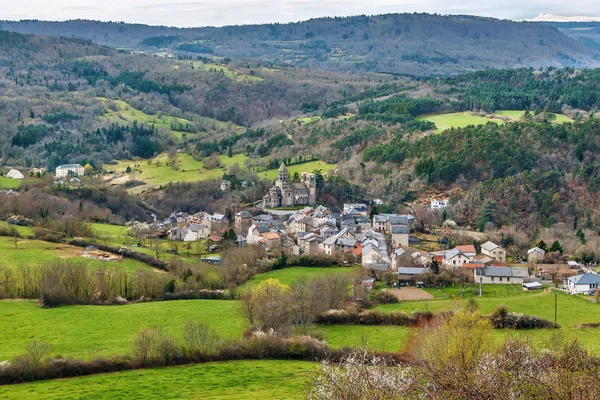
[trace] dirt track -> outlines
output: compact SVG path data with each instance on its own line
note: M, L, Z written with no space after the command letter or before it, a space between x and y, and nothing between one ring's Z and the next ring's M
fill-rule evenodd
M428 292L422 289L416 288L403 288L401 289L386 289L395 295L400 301L407 300L427 300L434 299L434 296Z

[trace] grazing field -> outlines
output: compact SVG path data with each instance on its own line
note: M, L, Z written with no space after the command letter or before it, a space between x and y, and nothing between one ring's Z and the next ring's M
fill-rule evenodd
M109 356L130 353L134 337L140 328L146 326L161 326L180 338L186 321L192 319L198 320L214 328L223 339L240 338L246 327L246 322L238 311L238 301L205 300L175 301L141 303L124 306L67 306L48 309L41 308L32 301L2 300L0 306L0 360L7 360L23 352L27 341L33 339L42 339L54 344L54 354L89 359L95 356Z
M458 285L451 287L436 289L428 288L424 289L433 295L436 299L445 298L479 298L479 284L469 283L464 286L464 291L462 286ZM534 294L536 292L527 292L523 290L521 285L504 285L484 284L482 287L482 292L484 297L490 297L499 298L511 296L528 295Z
M122 236L127 235L128 230L128 226L118 225L106 224L96 223L92 223L91 226L93 230L96 234L111 236Z
M9 178L2 176L0 178L0 190L16 189L20 187L22 180L18 180Z
M491 116L480 116L471 114L467 112L462 112L439 114L432 114L420 116L417 119L430 121L436 123L437 131L439 133L452 128L462 128L471 125L484 125L490 122L501 124L505 122L499 117L502 117L507 118L513 121L517 121L521 119L525 113L525 111L513 110L499 110L490 115L492 115L500 118L494 118ZM553 114L556 118L556 123L572 122L572 119L562 114Z
M360 347L378 351L386 351L395 352L404 348L404 341L410 328L394 326L369 326L347 325L326 325L324 326L319 326L319 330L323 333L325 339L331 348L351 347Z
M119 174L125 174L128 166L132 168L132 172L129 175L131 179L141 180L147 184L154 185L162 185L172 182L194 182L217 179L223 176L225 171L222 167L228 167L237 162L241 167L247 157L242 154L238 154L231 157L223 156L219 156L219 160L222 166L221 168L216 168L209 170L205 169L202 161L197 161L190 155L186 153L181 153L177 155L177 160L178 170L167 164L169 162L167 153L163 153L152 159L150 164L148 161L120 161L118 164L105 167Z
M335 169L338 165L327 163L323 161L313 161L305 163L292 165L287 167L287 168L291 177L295 173L301 174L303 172L312 172L315 170L321 170L323 174L327 174L330 171ZM277 177L277 173L278 169L272 169L267 171L258 173L259 177L268 179L274 181Z
M196 126L195 122L182 118L167 115L149 114L135 108L126 102L121 100L111 100L101 97L97 97L105 106L105 113L101 118L120 123L124 121L131 123L134 121L144 124L167 130L176 138L181 141L184 135L191 138L199 134L183 131L178 129L179 126L187 126L185 125ZM220 121L206 117L198 117L199 122L205 127L218 132L229 131L234 131L238 132L244 128L233 123ZM107 105L108 101L114 105L111 110Z
M538 342L550 339L552 335L559 332L568 336L576 337L596 352L600 352L600 343L597 339L600 328L575 329L578 324L600 322L600 304L591 303L588 299L559 293L557 299L557 323L563 328L559 330L531 330L509 331L498 330L494 332L500 337L512 332L531 338ZM554 293L548 290L510 296L495 297L490 290L488 297L474 297L480 307L481 313L490 314L498 304L505 304L514 312L537 316L549 320L554 321ZM429 310L434 312L459 306L464 300L452 299L435 299L437 300L404 302L379 306L379 310L396 310L408 312Z
M268 279L278 279L282 284L289 285L295 280L303 276L310 280L316 277L332 274L351 274L354 268L350 267L288 267L256 275L249 280L242 288L256 287L261 282Z
M308 362L260 360L261 361L240 361L222 362L165 368L129 371L119 373L58 380L45 381L0 387L0 399L37 399L60 400L69 398L102 399L142 399L146 400L157 399L207 399L219 400L242 399L284 399L301 398L303 388L311 372L317 369L317 364Z
M168 164L168 155L164 153L152 159L150 163L146 160L134 161L127 160L121 161L114 165L106 165L106 169L115 173L114 181L118 181L126 172L127 166L131 167L132 172L126 176L131 179L140 180L150 185L164 185L170 182L194 182L219 179L225 173L226 169L236 163L243 169L247 156L243 154L237 154L230 157L224 155L218 156L221 167L208 170L204 168L203 162L195 160L192 156L186 153L178 153L177 158L178 171ZM306 172L311 172L316 169L320 169L325 173L335 168L335 164L329 164L323 161L312 161L305 163L293 165L288 167L290 174ZM273 180L277 178L278 167L267 171L259 172L259 177Z
M8 237L0 237L0 253L2 256L0 260L0 266L16 268L23 265L34 266L60 259L68 259L82 263L92 269L105 268L119 268L128 271L134 271L139 268L148 269L152 268L148 265L136 260L125 258L121 260L108 262L104 261L90 259L83 257L85 249L78 247L57 243L51 243L37 240L21 239L17 239L17 248L15 248L14 238Z
M501 116L502 117L506 117L514 121L517 121L523 118L525 111L513 110L498 110L493 113L493 115ZM551 113L556 117L555 121L558 123L571 122L574 120L562 114Z
M458 113L435 114L420 116L418 119L430 121L436 124L437 132L441 132L453 128L462 128L471 125L484 125L490 122L498 124L503 124L504 122L499 119L487 118L470 114L466 112L456 112Z

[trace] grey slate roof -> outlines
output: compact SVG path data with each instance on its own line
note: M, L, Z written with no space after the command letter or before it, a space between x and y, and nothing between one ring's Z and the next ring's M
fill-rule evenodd
M461 251L455 248L446 252L445 255L444 255L446 259L450 259L455 256L460 254L464 254Z
M496 267L489 266L491 267L483 267L483 275L491 277L513 277L524 278L529 277L529 274L527 268L514 267L494 266Z
M584 273L586 274L576 275L578 276L569 277L568 280L572 281L574 284L579 285L600 284L600 275L595 274L591 273Z
M500 246L490 241L487 241L487 242L481 245L481 248L486 250L487 251L491 251L497 248L500 248Z
M391 232L393 233L391 234L408 234L410 233L410 229L408 226L404 225L399 225L395 226L392 226Z
M427 272L428 268L408 267L399 267L398 270L398 274L403 275L419 275L424 273Z

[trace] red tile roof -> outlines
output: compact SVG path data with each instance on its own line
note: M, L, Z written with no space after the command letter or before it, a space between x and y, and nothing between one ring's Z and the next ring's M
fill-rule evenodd
M463 245L459 246L456 246L457 249L464 253L476 253L476 249L475 249L474 245Z

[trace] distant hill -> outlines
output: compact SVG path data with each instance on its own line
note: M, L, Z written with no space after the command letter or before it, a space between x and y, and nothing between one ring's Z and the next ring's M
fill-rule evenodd
M567 36L551 25L467 16L445 16L425 14L390 14L377 16L360 16L344 18L323 18L294 23L183 29L142 25L78 20L63 22L24 21L14 22L5 21L0 24L2 29L25 33L85 38L104 45L161 54L183 54L207 57L258 60L333 71L350 72L370 71L420 75L429 74L449 74L494 68L535 67L587 67L600 65L600 50Z

